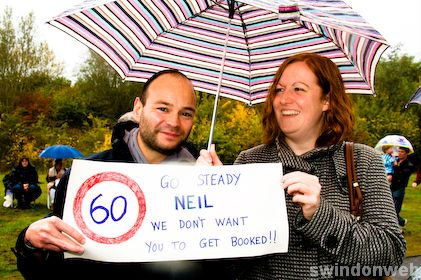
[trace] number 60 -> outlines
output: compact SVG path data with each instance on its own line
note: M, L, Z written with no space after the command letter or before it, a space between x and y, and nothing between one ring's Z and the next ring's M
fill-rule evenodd
M93 207L94 204L97 199L103 195L99 194L98 196L93 199L90 205L90 214L92 219L95 223L100 224L104 223L109 217L111 212L111 216L112 220L116 222L123 218L126 212L127 208L127 202L126 198L122 196L118 196L113 199L110 206L110 210L109 210L105 207L100 205L98 206ZM113 211L114 207L114 203L115 203L117 199L123 199L124 201L124 208L122 213L117 219L114 215ZM98 210L103 210L105 213L105 218L99 221L94 218L93 213Z

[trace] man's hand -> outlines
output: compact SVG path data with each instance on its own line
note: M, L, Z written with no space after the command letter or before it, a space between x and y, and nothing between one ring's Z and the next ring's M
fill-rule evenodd
M25 236L25 243L29 244L33 247L40 249L50 250L58 252L63 252L65 251L80 254L84 253L84 248L81 244L85 244L85 238L79 232L69 225L65 223L58 217L53 216L48 218L42 219L31 224L27 230Z

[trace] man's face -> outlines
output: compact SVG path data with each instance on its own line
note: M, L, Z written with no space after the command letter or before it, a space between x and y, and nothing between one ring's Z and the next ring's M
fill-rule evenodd
M398 148L398 156L400 160L404 160L406 159L408 155L406 151L404 149Z
M139 144L142 151L146 157L151 153L158 153L162 155L168 155L179 149L182 142L187 139L192 128L196 105L196 98L191 83L183 77L177 75L171 74L164 74L155 79L150 85L147 91L147 97L146 102L143 106L139 101L138 115L139 113Z

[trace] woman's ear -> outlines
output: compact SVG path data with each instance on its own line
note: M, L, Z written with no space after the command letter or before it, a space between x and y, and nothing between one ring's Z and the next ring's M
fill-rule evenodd
M328 98L326 97L323 101L322 111L324 112L329 110L330 106L330 104Z

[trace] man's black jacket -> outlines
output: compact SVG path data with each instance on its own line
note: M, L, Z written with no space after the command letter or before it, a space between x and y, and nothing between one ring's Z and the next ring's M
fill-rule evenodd
M24 242L24 237L26 230L25 228L20 234L16 243L15 253L17 257L17 266L22 275L27 279L47 279L51 277L59 279L72 279L76 280L85 279L181 279L213 279L217 280L226 279L230 279L223 268L223 262L218 260L142 263L108 263L78 259L68 259L64 260L63 254L50 251L45 251L29 248ZM136 124L129 122L127 123L119 123L114 127L112 141L112 149L85 158L91 160L122 162L134 162L126 143L123 139L125 131L137 126ZM53 215L62 218L67 185L70 172L69 169L62 178L57 188Z

